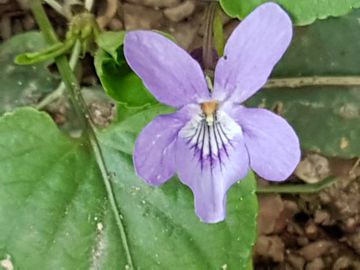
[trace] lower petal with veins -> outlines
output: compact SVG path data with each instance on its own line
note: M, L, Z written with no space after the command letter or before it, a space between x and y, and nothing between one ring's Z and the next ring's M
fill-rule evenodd
M206 121L205 116L201 114L196 115L179 133L176 144L176 161L177 173L181 181L192 189L195 199L195 206L196 212L202 221L209 223L214 223L224 220L226 213L226 193L229 187L247 174L249 166L249 161L247 152L244 143L241 128L228 116L223 112L217 111L213 124L209 125Z

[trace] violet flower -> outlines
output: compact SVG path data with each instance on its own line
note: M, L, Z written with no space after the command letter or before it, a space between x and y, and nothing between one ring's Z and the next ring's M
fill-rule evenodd
M260 176L271 181L282 181L288 178L298 164L300 157L299 141L294 131L284 119L268 110L257 108L246 108L240 104L257 92L266 82L273 68L285 52L292 38L292 24L287 14L275 3L268 3L260 6L247 17L234 31L227 42L223 58L219 59L215 70L214 87L208 85L206 78L198 63L184 50L162 35L151 31L132 31L127 34L125 40L125 56L130 66L142 79L145 85L160 102L179 109L174 113L157 117L143 129L135 143L134 162L137 174L146 182L153 185L161 185L176 174L184 184L190 187L194 195L196 213L203 222L214 223L224 220L226 213L226 193L230 186L247 175L250 168Z

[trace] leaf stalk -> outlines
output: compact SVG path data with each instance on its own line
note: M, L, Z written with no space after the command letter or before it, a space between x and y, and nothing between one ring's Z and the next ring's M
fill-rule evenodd
M257 193L313 193L318 192L330 186L335 182L337 178L335 177L329 177L318 183L314 184L289 184L275 185L263 186L265 187L258 186L256 190Z

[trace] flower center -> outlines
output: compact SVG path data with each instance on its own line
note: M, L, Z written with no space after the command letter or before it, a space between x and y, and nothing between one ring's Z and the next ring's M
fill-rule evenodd
M192 151L195 159L199 162L201 169L206 168L212 168L218 164L221 168L228 158L229 159L229 152L233 147L233 139L237 136L241 135L242 132L240 127L223 111L218 107L218 103L214 101L204 103L200 104L201 110L199 110L183 128L179 131L179 137L183 138L190 151Z
M211 126L213 125L216 112L218 108L218 102L215 100L211 100L213 101L205 102L200 104L201 109L205 116L205 119L208 125Z

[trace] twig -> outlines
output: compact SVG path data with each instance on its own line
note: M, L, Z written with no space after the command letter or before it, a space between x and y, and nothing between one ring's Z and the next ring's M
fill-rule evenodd
M265 88L296 88L308 86L360 86L360 76L314 76L312 77L307 77L285 78L276 78L270 79L264 87Z
M110 204L121 238L127 262L128 269L134 269L133 262L129 247L124 225L120 217L121 213L119 206L117 204L110 178L110 174L105 162L104 157L95 132L95 128L88 109L82 96L80 85L71 69L65 56L60 56L55 59L60 74L66 86L71 102L79 117L80 117L82 128L86 131L85 134L92 147L98 166L100 170ZM39 26L47 41L51 45L59 41L57 36L44 10L40 0L33 0L31 3L31 9Z
M118 7L118 0L107 0L106 9L103 15L102 15L97 18L97 22L101 30L102 29L111 21L111 20L116 14Z
M352 167L349 172L349 174L350 176L355 178L358 175L357 170L359 168L360 164L360 158L357 158L357 159Z
M313 193L321 191L321 190L330 186L336 181L336 177L329 177L324 180L318 183L314 184L289 184L275 185L263 186L265 187L258 186L256 192L259 193Z
M94 4L94 0L85 0L85 1L84 5L86 9L90 12L91 12Z

